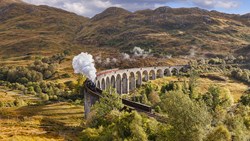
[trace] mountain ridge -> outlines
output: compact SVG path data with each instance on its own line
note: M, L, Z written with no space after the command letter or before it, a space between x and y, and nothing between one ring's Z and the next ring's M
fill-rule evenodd
M155 54L187 55L194 47L197 51L197 55L222 54L238 54L237 50L250 45L250 21L247 14L243 15L227 14L216 11L210 11L198 8L182 8L160 7L153 10L148 9L131 12L122 8L114 7L109 8L91 18L87 18L64 10L47 6L36 6L29 4L16 2L0 7L0 38L3 42L0 43L0 54L10 54L22 55L41 51L45 53L58 52L65 49L76 50L81 50L82 47L88 47L88 49L94 51L101 47L120 51L129 52L135 45L145 49L152 49Z

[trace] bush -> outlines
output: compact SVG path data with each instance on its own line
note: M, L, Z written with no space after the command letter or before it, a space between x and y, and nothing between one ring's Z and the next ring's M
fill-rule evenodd
M208 92L203 95L202 98L208 107L211 108L212 111L215 111L216 107L219 106L223 107L225 109L229 107L233 104L233 100L232 95L231 95L229 90L225 88L221 88L217 86L210 86Z
M0 108L5 106L4 102L0 101Z
M227 128L223 126L219 126L215 128L207 137L206 141L231 141L231 135Z
M49 100L49 96L46 94L42 94L41 98L43 99L41 100L48 101Z
M61 77L64 78L70 78L71 77L70 74L66 73L64 74L62 74Z
M158 93L156 91L152 91L148 96L148 100L154 105L160 102L161 100Z
M13 102L16 107L19 107L27 105L25 101L23 99L17 98L17 100L16 98L14 102Z
M242 97L241 95L240 101L243 105L248 106L250 106L250 93L246 94L245 93Z

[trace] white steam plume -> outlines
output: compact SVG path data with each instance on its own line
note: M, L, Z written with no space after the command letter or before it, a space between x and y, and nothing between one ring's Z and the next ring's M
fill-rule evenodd
M96 69L94 65L94 60L92 55L87 53L83 53L82 51L82 53L74 57L73 60L72 64L74 71L74 73L79 73L84 75L92 81L94 82L96 77Z
M126 60L130 60L130 55L126 53L122 53L122 58Z
M192 49L190 49L189 53L190 51L190 57L195 57L196 53L195 48L194 46Z
M105 63L106 64L110 64L110 58L106 58Z
M102 63L102 59L101 56L96 56L98 57L95 57L96 62L98 63Z
M144 51L146 50L139 48L141 47L137 47L135 46L133 50L134 56L139 57L143 57L144 58L149 56L151 52L150 48L149 51Z
M118 61L116 58L112 58L112 62L115 63Z

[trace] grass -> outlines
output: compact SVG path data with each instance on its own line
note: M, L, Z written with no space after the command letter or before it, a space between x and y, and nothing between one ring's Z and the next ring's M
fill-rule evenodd
M209 86L214 85L220 86L221 87L226 88L230 90L231 94L233 97L235 102L237 102L244 93L248 88L249 87L245 84L231 79L225 82L223 81L219 81L213 80L206 78L201 78L203 79L199 79L199 90L204 93L205 92L208 90Z
M197 87L199 92L202 94L206 92L210 86L215 85L219 86L223 88L226 88L230 90L231 94L233 97L235 102L237 102L244 93L248 88L249 87L245 84L232 79L228 79L227 81L221 81L208 78L199 78L198 81L198 85ZM162 84L172 81L184 80L188 81L188 78L180 78L173 76L171 77L166 77L158 79L151 81L151 82L154 86L158 86L159 91L160 89ZM219 75L223 76L222 74ZM213 75L212 73L211 75ZM218 75L217 73L216 75Z
M0 141L12 140L17 141L49 141L78 140L78 134L82 131L83 117L84 109L83 111L83 106L79 105L73 105L67 102L60 102L51 104L30 106L16 107L0 108ZM0 101L13 101L17 97L23 97L22 95L15 92L5 91L0 88ZM31 96L26 96L26 101L33 101L39 102L39 99L35 99Z

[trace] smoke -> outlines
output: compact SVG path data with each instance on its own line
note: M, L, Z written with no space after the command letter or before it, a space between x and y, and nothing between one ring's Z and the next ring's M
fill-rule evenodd
M171 59L172 57L171 53L170 55L166 55L167 60L168 59Z
M130 55L126 53L123 53L121 54L123 59L128 60L130 60Z
M97 56L96 58L95 56L95 61L98 63L102 63L102 61L101 56Z
M73 65L74 73L80 74L79 73L84 75L88 78L94 82L94 81L96 77L96 69L94 65L94 60L92 55L87 53L83 53L82 51L82 53L78 55L73 58L72 67Z
M112 62L117 63L118 59L114 58L112 58Z
M194 48L194 46L191 50L190 48L190 57L195 57L196 53L196 52Z
M105 63L106 64L110 64L111 60L110 62L110 58L106 58Z
M141 47L136 47L136 45L132 51L135 57L141 57L145 58L149 56L151 52L151 50L147 51L144 51L146 50L139 48Z

